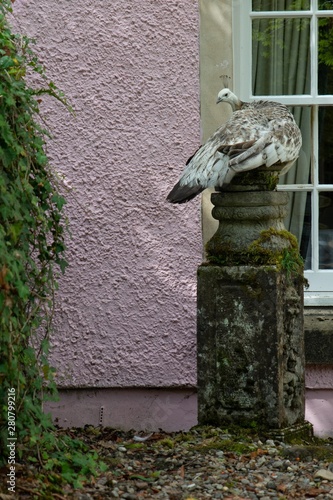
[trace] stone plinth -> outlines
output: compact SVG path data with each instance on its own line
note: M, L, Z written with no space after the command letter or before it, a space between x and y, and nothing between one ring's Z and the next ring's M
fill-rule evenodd
M198 389L199 423L220 425L237 424L250 425L254 423L270 429L280 429L304 421L304 356L303 333L303 280L289 278L275 266L268 268L253 266L225 266L201 265L198 270Z
M207 262L198 268L198 385L199 423L222 426L231 424L248 425L255 424L283 435L286 428L290 434L293 427L299 432L303 424L308 434L308 426L304 421L304 351L303 328L303 263L299 255L297 239L285 229L283 222L286 212L288 193L273 191L278 177L276 172L258 171L238 176L227 190L212 194L213 217L219 220L219 228L206 247Z

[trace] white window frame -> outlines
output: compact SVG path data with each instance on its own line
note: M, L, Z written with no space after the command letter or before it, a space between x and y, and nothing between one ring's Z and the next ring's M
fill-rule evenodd
M317 41L318 17L324 17L333 16L333 10L318 10L318 0L310 0L311 8L307 10L297 11L252 11L252 0L233 0L233 70L234 92L244 101L267 99L267 96L253 96L252 91L252 20L263 18L288 18L301 17L310 19L310 46L311 68L311 95L293 95L269 96L269 100L274 100L290 106L301 105L311 105L313 110L312 117L313 122L312 145L312 152L313 184L293 185L279 185L278 189L288 191L309 191L313 193L311 206L312 212L311 237L313 242L319 242L319 230L318 219L319 213L318 192L323 191L333 191L333 184L319 184L317 164L318 152L318 127L317 118L319 105L333 105L333 95L318 95L317 89L318 77L318 46ZM319 244L312 244L312 270L304 272L310 286L304 292L304 304L310 306L333 306L333 270L325 270L319 269Z

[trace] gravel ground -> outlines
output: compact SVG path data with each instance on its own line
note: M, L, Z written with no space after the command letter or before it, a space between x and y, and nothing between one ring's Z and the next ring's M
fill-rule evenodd
M211 427L209 428L195 428L187 433L154 433L150 435L138 435L134 432L124 433L110 429L87 428L83 430L75 429L68 431L71 435L85 440L89 447L97 452L108 467L107 471L81 490L73 491L69 486L64 488L63 494L55 494L48 498L57 500L68 498L76 500L108 499L117 498L133 500L138 499L169 499L173 500L226 499L259 499L263 500L276 499L333 499L333 440L321 441L316 439L296 444L287 444L244 433L232 433L228 431ZM19 498L47 498L42 495L28 495L31 488L31 479L22 477L19 483ZM8 499L0 493L0 499Z
M115 466L113 472L108 472L98 479L94 488L75 494L75 500L89 500L93 498L120 498L132 500L143 498L170 499L258 499L265 500L297 498L333 499L333 445L329 442L304 443L300 445L291 445L252 437L238 438L222 430L212 428L183 434L161 435L152 435L144 442L137 441L138 436L128 437L119 441L107 440L99 444L106 445Z

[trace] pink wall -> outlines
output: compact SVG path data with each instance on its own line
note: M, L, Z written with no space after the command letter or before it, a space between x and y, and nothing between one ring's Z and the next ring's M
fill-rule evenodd
M200 209L198 200L186 206L171 206L165 202L166 194L176 180L187 158L199 145L198 9L197 0L144 0L137 2L130 0L97 1L89 0L16 0L13 6L17 30L36 38L38 51L48 70L48 74L65 93L77 114L73 118L57 103L44 102L43 109L55 137L49 146L49 155L56 170L65 176L72 187L67 208L72 237L68 239L68 259L71 265L60 282L54 325L52 362L57 368L61 386L93 387L195 386L196 268L201 260Z
M333 366L327 366L311 365L306 367L306 380L305 380L307 389L306 394L306 419L313 424L316 435L323 437L329 436L333 437Z

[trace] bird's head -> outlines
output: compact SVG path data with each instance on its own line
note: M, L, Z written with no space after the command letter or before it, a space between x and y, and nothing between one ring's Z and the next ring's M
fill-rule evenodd
M218 93L217 102L215 103L225 102L230 104L232 108L233 112L234 111L241 108L242 103L238 98L230 89L226 88L224 88Z

